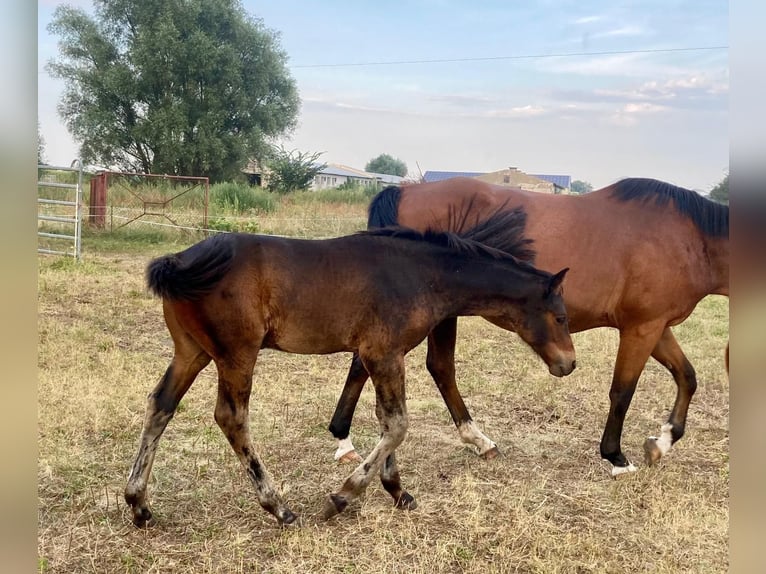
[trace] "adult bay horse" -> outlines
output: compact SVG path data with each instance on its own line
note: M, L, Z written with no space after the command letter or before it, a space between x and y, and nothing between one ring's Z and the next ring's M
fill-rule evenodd
M523 209L527 215L526 236L532 240L536 266L547 270L570 266L564 297L572 333L599 327L618 328L620 339L609 395L610 407L600 445L601 456L612 464L612 476L636 469L621 451L621 437L624 419L645 363L651 355L671 372L677 386L676 402L658 437L649 437L643 446L648 465L657 462L684 433L688 407L697 386L696 373L669 328L684 321L702 298L710 294L729 295L728 206L717 204L689 190L651 179L630 178L582 196L544 194L485 183L475 179L462 177L431 183L386 188L371 201L368 228L397 224L415 228L460 231L462 225L471 225L497 209ZM437 325L428 338L427 368L436 382L464 442L475 445L481 455L490 459L498 453L497 446L475 426L456 386L454 361L456 318L449 318ZM351 418L367 377L363 364L355 357L329 429L338 441L335 459L348 460L359 458L349 437ZM464 215L459 219L450 216L457 210Z
M146 525L152 518L146 491L158 442L178 404L198 374L212 359L218 370L218 397L214 416L253 483L261 506L284 524L295 523L296 517L277 493L272 480L254 448L249 431L248 415L254 365L261 348L304 354L322 354L353 350L374 382L381 437L376 447L326 502L323 515L327 518L344 510L350 501L362 494L376 472L398 507L414 508L415 499L402 488L394 454L407 429L403 357L447 317L481 314L502 327L517 331L558 377L569 374L576 365L561 290L566 268L553 276L515 258L529 250L522 234L526 215L520 211L500 211L465 233L424 233L396 227L327 240L303 240L244 234L217 235L178 253L153 260L146 271L149 289L162 298L165 320L174 344L174 356L164 376L150 394L138 451L124 492L136 526ZM486 236L486 244L474 240Z

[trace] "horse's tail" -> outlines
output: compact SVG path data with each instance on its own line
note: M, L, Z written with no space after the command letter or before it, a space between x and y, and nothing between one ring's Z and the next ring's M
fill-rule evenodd
M375 195L370 204L368 212L368 229L373 228L381 228L398 224L398 208L401 195L401 188L392 184Z
M146 274L147 285L150 291L163 299L176 300L196 300L210 292L215 286L229 271L235 255L234 237L225 235L217 235L194 245L182 252L157 258L151 261L147 267Z

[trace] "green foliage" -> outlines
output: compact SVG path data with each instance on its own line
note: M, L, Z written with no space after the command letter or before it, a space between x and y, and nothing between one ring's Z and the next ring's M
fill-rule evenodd
M117 167L127 171L207 176L214 182L235 178L248 159L265 153L267 140L294 129L300 104L295 83L286 66L286 54L280 47L276 33L264 27L262 21L250 17L237 0L177 0L169 3L150 0L101 0L95 3L95 17L69 5L58 5L48 31L59 37L59 57L50 61L47 68L53 76L65 80L66 88L58 110L80 148L82 161Z
M407 175L408 170L405 162L388 154L381 154L367 163L365 167L365 171L374 173L378 173L398 176L403 177Z
M38 164L44 164L46 160L45 159L45 143L43 138L40 132L40 124L38 119L37 126L37 140L38 146L37 158Z
M720 203L727 204L729 203L729 174L727 173L725 177L711 190L709 195L710 199Z
M291 199L294 204L327 203L352 204L367 204L378 191L377 186L351 185L344 184L336 188L330 188L313 191L308 191L298 192L292 195Z
M208 223L208 229L216 231L227 232L236 232L259 233L260 227L257 221L238 219L229 219L225 217L217 217L209 219Z
M589 193L593 190L593 186L588 182L580 180L572 181L570 188L572 193L581 194Z
M314 177L326 167L326 163L316 163L323 152L310 153L293 150L288 152L282 146L272 148L270 155L266 162L269 173L267 187L270 191L283 194L308 189Z
M257 212L272 212L275 208L277 203L273 195L261 188L250 186L246 184L231 182L221 182L210 187L210 203L224 211L228 211L236 213Z

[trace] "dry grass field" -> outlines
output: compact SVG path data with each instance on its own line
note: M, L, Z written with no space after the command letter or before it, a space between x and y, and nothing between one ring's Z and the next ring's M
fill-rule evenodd
M556 380L518 338L477 318L460 319L457 354L458 383L477 422L505 454L487 463L462 445L439 394L426 371L423 344L406 359L410 431L398 454L403 484L420 505L410 513L393 509L389 495L376 483L342 515L324 523L317 519L326 495L336 489L352 468L333 462L334 442L326 429L348 367L349 355L302 356L263 351L257 363L250 422L256 445L292 509L303 516L302 528L281 529L259 506L249 482L213 418L217 380L213 364L197 378L160 443L149 494L158 525L141 531L132 525L122 494L141 430L146 396L162 375L173 353L158 301L147 295L142 273L150 257L182 246L94 247L85 242L83 263L41 257L39 274L38 553L39 572L194 572L347 573L528 572L551 573L620 572L727 572L729 499L728 386L723 359L728 333L728 299L709 296L675 333L698 372L699 388L690 408L687 435L656 468L643 465L641 444L647 435L657 433L673 402L676 389L669 374L655 362L648 363L624 426L623 447L640 471L613 481L598 458L598 446L608 406L608 391L617 333L604 329L574 335L579 367L568 377ZM364 390L352 431L357 448L367 454L377 440L373 391Z

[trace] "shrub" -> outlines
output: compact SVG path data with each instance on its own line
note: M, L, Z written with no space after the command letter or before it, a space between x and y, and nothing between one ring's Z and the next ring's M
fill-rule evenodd
M210 203L224 211L236 213L259 212L272 212L276 207L277 199L267 191L258 187L252 187L246 184L231 182L223 182L210 186Z

